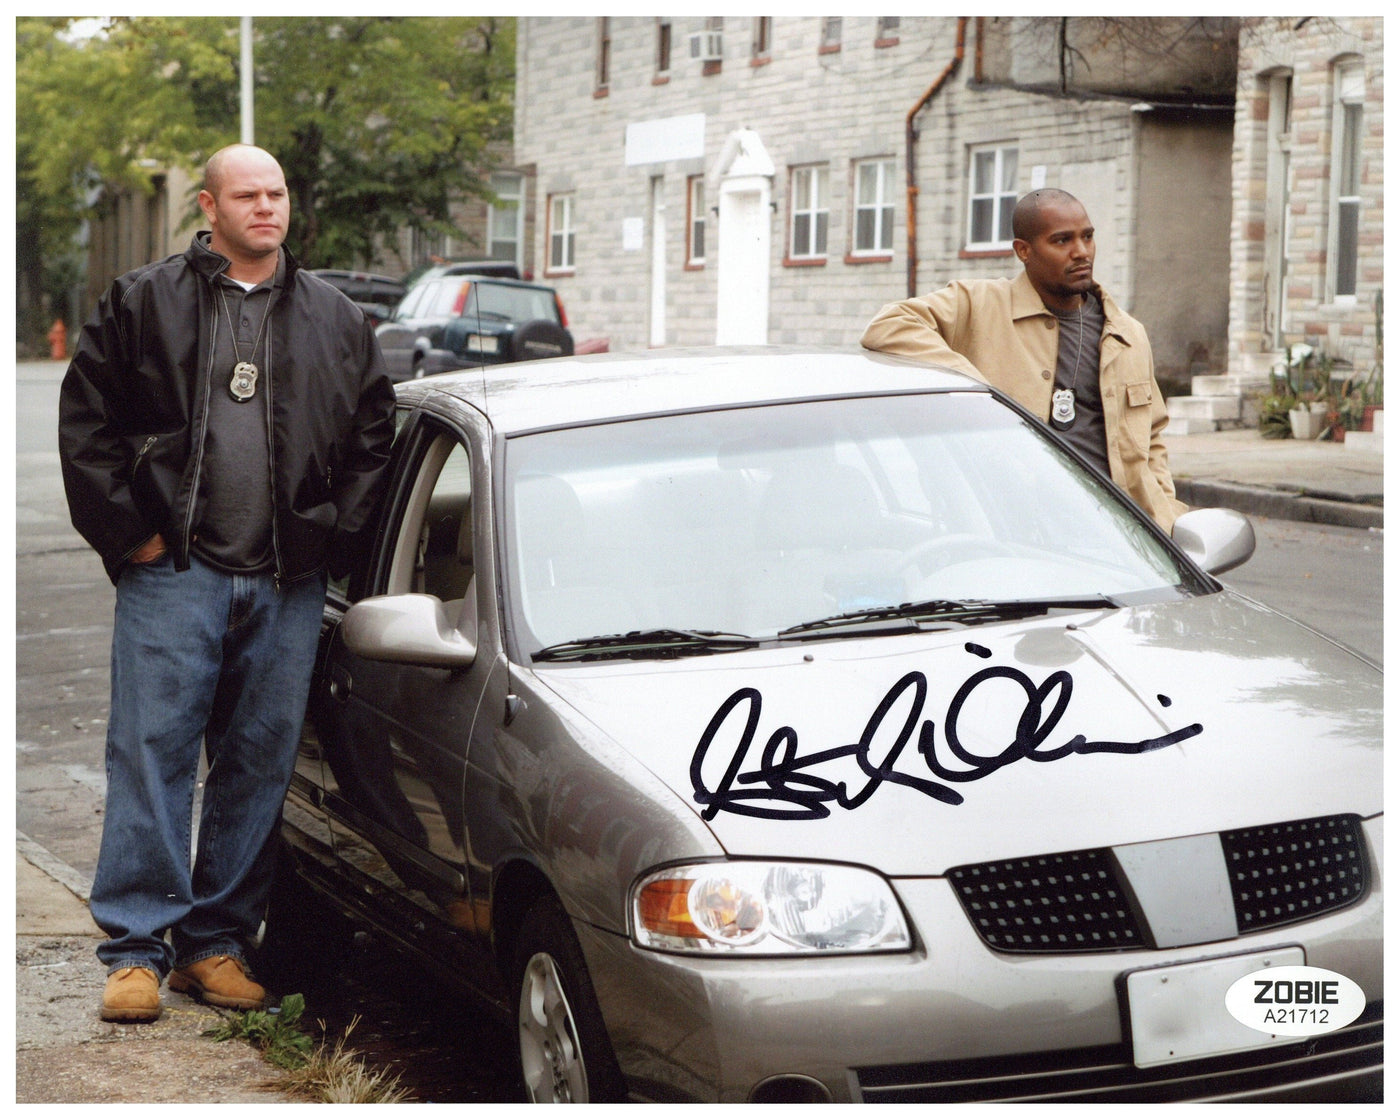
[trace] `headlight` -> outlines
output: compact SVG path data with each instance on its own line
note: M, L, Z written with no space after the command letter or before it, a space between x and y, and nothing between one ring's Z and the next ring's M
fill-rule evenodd
M650 874L635 885L632 896L633 931L637 943L646 948L698 953L735 953L751 955L778 955L909 950L912 941L890 884L870 870L837 865L752 862L731 862L677 866Z

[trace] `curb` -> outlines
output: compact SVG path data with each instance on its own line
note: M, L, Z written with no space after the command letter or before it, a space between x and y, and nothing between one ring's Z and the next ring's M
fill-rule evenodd
M1192 507L1224 507L1249 515L1335 526L1365 529L1382 529L1384 518L1383 506L1362 500L1335 500L1302 493L1209 480L1196 480L1177 478L1174 482L1177 497Z

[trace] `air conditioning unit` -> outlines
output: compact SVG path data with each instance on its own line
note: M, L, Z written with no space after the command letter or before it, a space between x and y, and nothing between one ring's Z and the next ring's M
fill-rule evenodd
M717 30L707 30L689 35L690 59L705 62L716 62L722 60L722 32Z

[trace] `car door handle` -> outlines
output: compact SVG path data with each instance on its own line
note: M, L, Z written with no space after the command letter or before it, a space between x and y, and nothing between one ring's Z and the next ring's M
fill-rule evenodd
M352 678L347 670L339 666L333 666L329 674L330 679L329 688L330 695L333 699L343 702L349 699L352 686Z

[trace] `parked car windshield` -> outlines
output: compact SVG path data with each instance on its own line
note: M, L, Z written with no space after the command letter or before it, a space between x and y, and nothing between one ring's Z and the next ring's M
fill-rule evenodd
M529 652L597 636L664 631L769 638L816 620L926 602L1079 600L1115 603L1181 596L1195 579L1109 488L1034 426L985 393L919 393L738 408L535 432L510 439L506 451L505 519L507 576L517 625Z

